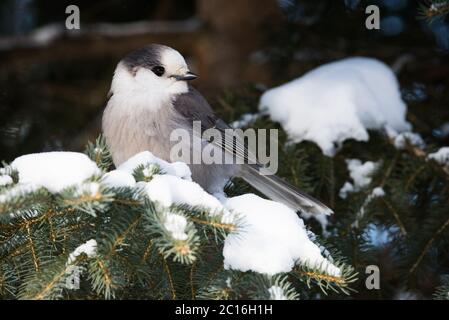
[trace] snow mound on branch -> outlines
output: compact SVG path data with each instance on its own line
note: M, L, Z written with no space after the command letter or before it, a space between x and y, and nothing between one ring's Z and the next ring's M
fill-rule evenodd
M201 206L210 210L210 215L223 214L220 220L224 223L234 223L237 216L242 219L243 230L227 235L223 251L225 268L245 271L252 270L260 273L273 274L290 271L298 261L314 268L320 268L325 272L332 275L340 275L340 270L323 257L319 247L310 240L302 220L290 209L282 204L263 199L253 194L248 194L228 199L223 197L221 202L215 197L203 190L197 183L166 174L160 175L156 174L150 182L139 182L136 186L142 186L144 191L150 199L167 208L174 204L181 205ZM183 216L169 214L164 225L179 239L185 239L185 228L187 221Z
M387 131L388 136L391 138L396 149L400 150L404 150L405 149L407 145L412 145L411 146L420 148L421 149L425 147L425 143L422 137L418 133L410 132L405 132L399 133L399 134L390 128L388 128Z
M0 187L3 186L10 184L14 183L13 182L13 179L8 175L0 175Z
M226 209L220 202L220 201L213 196L202 189L200 185L194 182L182 179L178 177L170 175L155 175L151 181L145 184L144 190L150 199L158 202L163 206L168 207L173 204L186 204L192 206L202 206L210 209L212 214L222 212L227 213Z
M170 233L174 239L183 241L187 239L188 237L187 232L186 234L187 220L185 217L175 213L167 213L165 216L164 226Z
M363 188L369 185L372 181L372 175L379 166L379 164L371 161L368 161L364 163L357 159L347 159L346 162L349 173L354 183L346 182L340 190L339 196L344 199L346 198L348 193L360 191Z
M398 82L392 70L385 64L375 59L359 57L340 60L323 65L290 82L265 92L260 99L259 110L268 112L272 120L279 122L288 134L292 141L299 142L306 140L314 142L320 147L325 155L334 156L341 144L348 139L354 139L360 141L368 141L369 137L367 129L381 129L388 127L398 132L408 131L412 126L405 120L406 106L401 99Z
M319 247L309 239L304 223L293 211L283 204L261 198L253 194L246 194L228 199L224 204L227 208L240 214L243 219L243 230L237 233L231 233L226 238L223 251L225 268L243 271L243 272L251 270L260 273L272 275L279 273L291 271L297 262L320 269L328 274L336 276L340 275L340 269L332 264L322 256Z
M370 184L372 180L371 176L378 167L378 164L371 161L368 161L362 164L361 160L355 159L348 159L346 161L348 169L350 172L350 176L353 180L356 188L362 188Z
M73 252L69 254L69 258L68 259L67 264L70 264L74 262L78 256L79 256L83 253L87 255L88 257L92 257L96 255L97 249L97 243L95 239L91 239L76 248Z
M281 287L274 285L275 286L271 286L268 290L270 296L270 300L288 300L284 293L284 291Z
M12 200L17 197L24 196L30 194L34 192L39 188L33 184L19 184L12 187L12 188L5 191L0 194L0 203L4 203Z
M47 189L51 192L59 192L68 187L81 184L85 180L101 173L97 165L84 154L73 152L45 152L40 153L24 155L15 159L11 164L11 167L19 172L19 183L24 184L31 184L37 187L43 187Z
M437 152L431 153L428 155L428 159L430 159L434 160L438 163L442 165L449 165L449 147L441 147Z
M318 268L330 275L339 276L341 270L322 256L320 248L311 240L302 220L293 211L283 204L261 198L253 194L248 194L228 199L223 196L219 199L203 190L200 185L190 180L190 170L184 162L171 164L157 158L147 151L132 157L117 169L101 176L101 182L85 180L102 173L95 163L84 154L72 152L50 152L22 156L13 161L11 167L19 172L19 184L8 190L0 196L0 202L7 201L15 196L35 191L40 187L45 187L51 192L59 192L68 187L76 186L74 195L82 196L87 193L94 195L99 192L101 185L112 186L129 186L143 191L152 200L165 207L169 207L173 204L182 205L201 206L207 208L210 215L219 215L222 223L235 223L237 216L242 222L242 227L236 232L232 232L226 237L223 252L225 268L245 271L251 270L270 275L290 271L298 262L314 268ZM165 228L171 233L174 239L181 240L188 238L186 231L188 218L175 213L167 212L164 223ZM132 172L140 164L158 164L166 174L154 174L149 182L135 182ZM78 247L69 255L67 264L73 263L80 254L84 253L90 257L95 256L98 244L92 239ZM278 291L273 291L274 296L280 296Z
M157 164L161 169L165 173L169 175L176 176L187 180L191 180L191 172L186 163L180 162L169 163L155 156L149 151L145 151L135 155L119 166L116 170L124 171L132 175L135 169L140 165L144 165Z
M107 186L110 187L133 187L137 184L136 183L134 176L125 171L119 170L113 170L111 171L106 173L102 178L102 183Z
M260 116L260 114L256 113L245 113L237 120L232 122L230 125L233 128L244 128L254 123Z

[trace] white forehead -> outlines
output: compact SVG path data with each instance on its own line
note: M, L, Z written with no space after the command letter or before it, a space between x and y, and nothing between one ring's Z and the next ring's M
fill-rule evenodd
M184 58L183 57L179 52L174 49L170 48L167 48L161 52L160 60L162 64L165 68L171 72L186 71L188 70L188 68Z

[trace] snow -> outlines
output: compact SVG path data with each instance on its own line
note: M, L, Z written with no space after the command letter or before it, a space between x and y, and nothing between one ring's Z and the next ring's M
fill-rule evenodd
M97 243L95 239L91 239L76 248L73 252L69 254L69 258L68 259L67 264L72 264L76 259L78 257L83 253L87 255L88 257L92 257L96 255L97 249Z
M38 189L35 185L31 184L19 184L17 185L4 191L0 194L0 203L5 203L17 197L26 195L34 192Z
M442 165L449 165L449 147L441 147L437 152L431 153L428 155L428 159L429 159L433 160Z
M68 187L81 184L85 180L101 173L97 165L84 154L73 152L47 152L43 153L29 154L17 158L11 163L11 167L19 172L19 184L32 184L37 187L43 187L47 189L51 192L57 193Z
M225 203L227 208L240 214L243 220L243 229L236 233L229 234L225 240L223 252L225 268L243 271L253 271L270 275L290 271L298 262L312 267L319 268L324 272L337 277L340 273L340 269L332 264L322 256L319 247L309 239L308 234L303 222L293 211L283 204L261 198L253 194L247 194L227 199Z
M12 184L13 183L13 179L8 175L1 175L0 178L0 187L5 186L9 184Z
M283 289L281 287L274 285L275 286L271 286L268 290L270 296L270 300L288 300L284 293Z
M394 145L398 150L402 150L406 148L407 144L413 146L420 148L424 148L425 144L422 138L419 134L411 132L405 132L396 136L394 140Z
M79 197L85 195L89 195L93 197L94 197L100 194L100 184L96 182L87 182L80 185L79 184L75 190L74 194Z
M346 198L348 193L356 192L369 185L372 181L372 175L377 169L379 165L378 163L370 161L363 163L358 159L347 159L346 161L347 167L349 171L350 176L354 183L346 182L340 190L339 196L344 199Z
M150 199L160 204L165 207L168 207L173 204L186 204L192 206L202 206L208 208L212 215L223 213L227 213L220 201L202 189L200 185L194 182L182 179L178 177L169 175L155 175L151 181L145 184L144 190Z
M167 231L169 231L171 235L174 239L183 241L187 239L189 237L188 236L185 231L187 225L187 221L186 218L181 215L173 213L167 213L164 220L164 226Z
M348 194L356 191L353 184L347 181L346 181L341 189L340 188L339 194L340 198L345 199L346 199Z
M161 169L165 173L169 175L176 176L187 180L191 180L191 173L189 168L186 164L182 162L178 162L170 163L158 158L148 151L144 151L135 155L120 165L117 169L118 170L126 172L132 175L135 169L140 165L148 165L157 164Z
M133 187L137 184L133 175L125 171L119 170L113 170L103 175L101 182L106 186L109 187Z
M260 116L260 114L258 113L247 113L245 114L244 114L237 120L231 123L230 126L233 128L244 128L254 123Z
M368 161L362 164L361 160L355 159L346 160L348 170L350 171L350 176L354 182L355 188L362 188L368 186L372 180L371 176L377 168L378 164L371 161Z
M385 196L385 192L383 188L379 187L375 187L377 188L374 188L372 192L369 197L371 198L369 199L372 199Z
M327 231L327 227L329 223L328 219L329 217L329 215L321 213L315 214L304 211L302 212L301 213L301 218L305 218L303 219L308 220L311 218L313 218L321 225L322 231L323 236L327 237L329 235Z
M168 208L174 204L181 204L193 206L201 206L207 208L212 216L222 214L221 219L222 223L234 223L237 215L243 219L243 230L229 234L225 240L223 252L224 264L227 269L235 269L243 271L251 270L262 273L273 274L290 271L298 261L312 267L321 268L325 272L339 276L340 270L323 257L319 247L312 242L309 238L303 222L292 210L282 204L266 200L252 194L231 198L220 197L222 203L215 197L205 191L196 183L173 175L163 174L155 174L150 182L138 182L135 187L141 187L148 197L163 207ZM168 212L163 225L171 234L174 239L181 240L188 239L185 231L187 219L181 215Z
M142 170L143 175L147 178L151 178L153 176L154 172L158 172L159 168L159 166L155 164L150 164L150 165Z
M248 194L227 199L223 193L218 198L208 193L199 185L191 180L189 167L183 163L169 163L157 158L149 152L143 152L133 157L111 172L104 174L100 181L89 181L89 177L102 174L96 164L83 154L71 152L51 152L21 156L10 165L19 172L19 183L0 195L0 202L8 201L18 195L36 191L41 186L52 192L59 192L68 187L75 187L75 196L88 194L95 196L100 193L103 186L116 187L126 186L141 190L152 200L166 209L175 204L205 207L211 216L219 216L222 223L235 223L237 218L243 223L240 228L226 236L223 250L224 268L245 271L250 270L261 273L271 275L290 271L297 263L320 269L330 275L340 276L340 269L323 257L321 249L313 242L303 222L296 213L283 204L261 198L253 194ZM188 239L187 229L188 221L182 214L166 211L164 218L163 225L175 240L183 241ZM141 181L137 183L132 174L135 168L142 163L147 167L158 164L165 174L154 174L149 182ZM82 252L90 257L96 254L97 242L92 239L81 245L70 254L67 263L71 265ZM271 296L281 298L283 293L273 286Z
M259 108L262 112L267 112L273 120L279 122L287 133L292 141L299 142L306 140L314 142L320 147L325 155L334 156L341 144L348 139L354 139L360 141L369 141L368 129L382 129L388 127L398 132L408 131L411 127L405 118L406 112L406 106L401 99L398 82L393 72L386 64L372 58L356 57L332 62L319 67L292 81L265 92L260 99Z

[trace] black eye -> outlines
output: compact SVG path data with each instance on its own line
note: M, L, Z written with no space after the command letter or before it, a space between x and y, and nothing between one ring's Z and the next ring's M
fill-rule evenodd
M165 73L165 68L161 66L156 66L152 68L152 72L158 76L160 77L161 76Z

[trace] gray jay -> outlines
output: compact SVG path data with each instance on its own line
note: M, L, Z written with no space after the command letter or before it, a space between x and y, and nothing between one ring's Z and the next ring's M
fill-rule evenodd
M164 45L150 44L127 55L118 64L115 70L109 94L109 99L102 118L102 130L116 166L137 153L148 150L158 157L170 162L170 151L173 145L169 137L173 130L182 128L193 134L192 125L193 121L201 121L201 130L212 128L223 131L230 128L225 122L217 117L204 97L188 83L198 77L190 71L182 55L177 51ZM236 176L242 178L255 188L270 198L302 212L318 214L329 214L333 211L320 202L275 175L260 175L260 166L256 159L255 163L233 164L188 164L192 172L192 179L208 191L212 193L220 191L229 179ZM253 157L241 139L237 139L232 143L217 141L202 141L203 145L211 143L226 156L245 158ZM196 139L203 139L199 135Z

